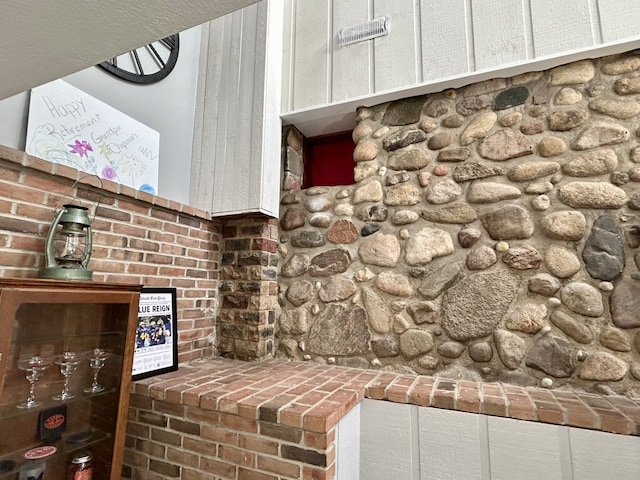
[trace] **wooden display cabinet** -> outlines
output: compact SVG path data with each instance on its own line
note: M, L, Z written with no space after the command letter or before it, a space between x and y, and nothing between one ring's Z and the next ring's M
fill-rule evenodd
M93 456L93 480L120 480L129 399L134 342L141 286L34 279L0 279L0 433L0 479L17 479L20 469L29 461L23 457L26 452L40 446L55 447L55 452L42 459L46 462L44 480L65 479L68 467L73 457L86 452ZM33 384L37 406L19 408L29 396L30 383L27 379L28 372L18 368L20 359L39 356L51 359L65 352L79 352L87 354L97 348L111 352L97 378L104 390L97 393L85 392L92 384L94 372L84 356L69 378L68 387L73 398L62 400L52 399L63 390L64 380L59 364L52 363ZM57 440L43 440L39 429L51 435L52 430L40 427L41 419L48 418L61 419L56 414L57 409L66 410L65 430Z

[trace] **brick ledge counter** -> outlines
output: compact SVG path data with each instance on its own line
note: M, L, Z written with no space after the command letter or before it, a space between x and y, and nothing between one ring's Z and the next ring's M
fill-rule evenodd
M272 360L256 363L217 358L182 364L178 371L135 382L132 393L123 476L129 478L161 479L165 478L200 479L276 480L281 479L330 480L335 476L335 435L337 422L364 398L373 399L568 426L627 435L640 435L640 399L480 382L398 374L293 361Z

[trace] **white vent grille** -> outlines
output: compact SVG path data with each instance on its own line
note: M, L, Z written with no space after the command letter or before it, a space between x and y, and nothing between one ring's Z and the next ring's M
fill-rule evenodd
M367 22L344 28L338 32L338 46L342 47L356 43L387 35L389 31L389 19L386 17L382 17Z

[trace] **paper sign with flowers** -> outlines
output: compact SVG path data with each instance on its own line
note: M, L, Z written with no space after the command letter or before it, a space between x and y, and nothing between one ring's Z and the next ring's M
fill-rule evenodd
M26 153L57 163L63 164L136 189L156 194L158 181L159 141L158 132L61 80L57 80L31 90L26 148Z

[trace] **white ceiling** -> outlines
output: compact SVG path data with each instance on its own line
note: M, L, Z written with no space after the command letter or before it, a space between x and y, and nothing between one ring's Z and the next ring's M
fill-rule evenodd
M1 15L0 20L0 100L99 63L104 60L142 45L203 23L256 2L257 0L88 0L21 1L0 0Z

